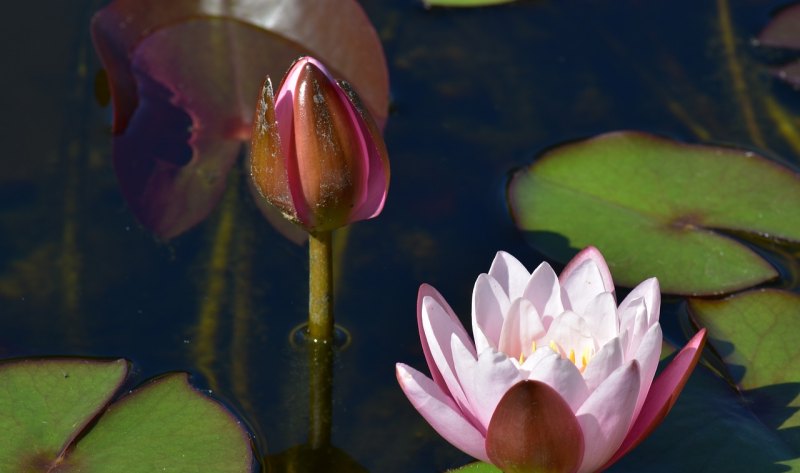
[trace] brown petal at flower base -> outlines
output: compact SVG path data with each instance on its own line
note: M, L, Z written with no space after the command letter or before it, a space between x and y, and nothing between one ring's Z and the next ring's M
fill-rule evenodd
M493 464L500 468L504 473L574 473L580 465L583 457L584 445L583 434L575 416L569 406L559 394L546 384L538 381L523 381L510 388L500 401L491 419L488 429L486 443L487 453Z

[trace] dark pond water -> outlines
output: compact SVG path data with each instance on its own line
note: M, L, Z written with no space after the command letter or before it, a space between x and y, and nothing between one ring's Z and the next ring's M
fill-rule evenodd
M723 143L756 148L777 159L797 163L797 152L772 123L762 100L767 91L796 116L800 111L799 94L768 76L763 66L772 60L749 43L783 1L524 1L494 8L465 10L427 10L413 0L363 0L363 5L383 40L390 73L392 110L385 133L393 171L388 203L380 218L353 226L344 241L336 296L336 319L351 335L351 344L336 356L333 442L367 470L375 472L439 472L470 460L438 438L409 404L395 383L394 364L399 361L423 368L415 317L416 290L423 281L437 287L466 322L474 279L488 268L496 250L508 250L532 269L543 260L516 232L505 206L504 186L510 170L528 164L537 153L558 143L616 129L641 129L693 142ZM133 219L120 195L111 166L110 111L94 100L94 77L100 66L88 35L89 19L104 1L48 1L7 4L2 47L2 154L0 170L0 356L61 355L124 357L135 362L137 381L171 370L192 371L194 383L224 400L250 421L262 452L275 453L306 441L307 381L304 351L292 347L289 334L306 316L307 250L286 241L262 219L244 186L236 185L209 220L171 242L159 242ZM736 60L748 87L744 95L734 92L720 7L730 7ZM663 315L670 336L681 337L672 314ZM204 330L214 336L199 341ZM748 107L756 117L748 123Z

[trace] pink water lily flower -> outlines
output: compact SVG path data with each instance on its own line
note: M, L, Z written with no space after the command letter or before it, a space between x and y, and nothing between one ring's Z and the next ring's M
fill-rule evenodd
M611 273L599 250L589 247L577 254L558 277L546 262L530 273L516 258L502 251L497 254L488 273L480 275L475 284L472 302L472 323L473 341L443 297L433 287L422 285L418 299L418 323L422 346L432 379L402 363L396 365L397 378L408 399L437 432L457 448L508 473L590 473L605 469L636 446L662 421L674 403L697 362L705 341L705 329L698 332L654 381L662 344L662 333L659 322L660 296L658 281L654 278L642 282L617 306Z

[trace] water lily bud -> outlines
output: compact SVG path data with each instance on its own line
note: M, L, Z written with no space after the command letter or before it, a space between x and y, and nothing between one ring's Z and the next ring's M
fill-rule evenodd
M250 161L251 177L260 194L288 218L311 232L327 231L361 220L377 216L383 208L389 183L389 164L385 146L379 129L350 86L335 80L327 69L314 58L304 57L294 63L283 80L276 96L269 78L264 81L255 116Z

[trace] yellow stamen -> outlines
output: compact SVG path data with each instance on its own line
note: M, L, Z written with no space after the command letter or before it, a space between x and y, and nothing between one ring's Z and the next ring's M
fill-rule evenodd
M556 343L554 343L556 342L551 340L549 346L554 352L559 353L560 353L560 351Z
M576 357L575 359L575 353L573 349L570 349L568 357L568 359L574 364L575 364Z
M581 357L581 361L582 365L581 368L584 369L588 364L589 359L591 354L589 348L587 348L589 347L585 348Z
M534 341L532 341L532 346L531 351L532 353L535 352L537 347L536 346L536 342Z
M519 362L520 364L524 363L525 357L524 359L524 354L522 353L520 353Z

